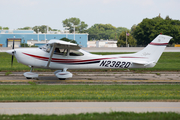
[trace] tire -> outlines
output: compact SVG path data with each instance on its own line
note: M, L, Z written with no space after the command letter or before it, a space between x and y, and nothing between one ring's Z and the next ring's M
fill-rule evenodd
M26 79L33 79L30 77L26 77Z
M59 78L59 80L66 80L66 78Z

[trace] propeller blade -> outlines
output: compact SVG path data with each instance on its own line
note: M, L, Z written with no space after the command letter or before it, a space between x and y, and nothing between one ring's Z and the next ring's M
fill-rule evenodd
M14 55L12 55L11 64L11 68L13 65L13 63Z
M13 44L12 49L14 49L14 41L13 39Z
M12 52L12 56L11 63L11 68L13 65L14 53L15 52ZM12 49L14 49L14 41L13 39L13 44Z

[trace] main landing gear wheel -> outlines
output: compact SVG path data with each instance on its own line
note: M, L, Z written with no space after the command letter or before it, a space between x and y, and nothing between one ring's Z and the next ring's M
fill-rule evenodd
M66 78L59 78L59 80L66 80Z
M62 69L64 70L58 70L54 72L54 73L59 80L65 80L67 78L71 78L72 77L72 73L71 73L67 71L66 72L67 68Z

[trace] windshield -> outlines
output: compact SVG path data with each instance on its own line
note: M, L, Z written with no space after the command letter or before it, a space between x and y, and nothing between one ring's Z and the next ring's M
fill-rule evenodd
M49 53L51 49L52 46L49 44L45 44L45 45L38 48L44 51Z

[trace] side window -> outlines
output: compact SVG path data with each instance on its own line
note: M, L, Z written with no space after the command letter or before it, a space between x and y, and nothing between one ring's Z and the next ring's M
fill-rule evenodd
M63 49L55 48L54 54L61 55L67 55L67 49Z
M84 54L78 51L72 50L70 50L69 55L70 56L83 56Z

